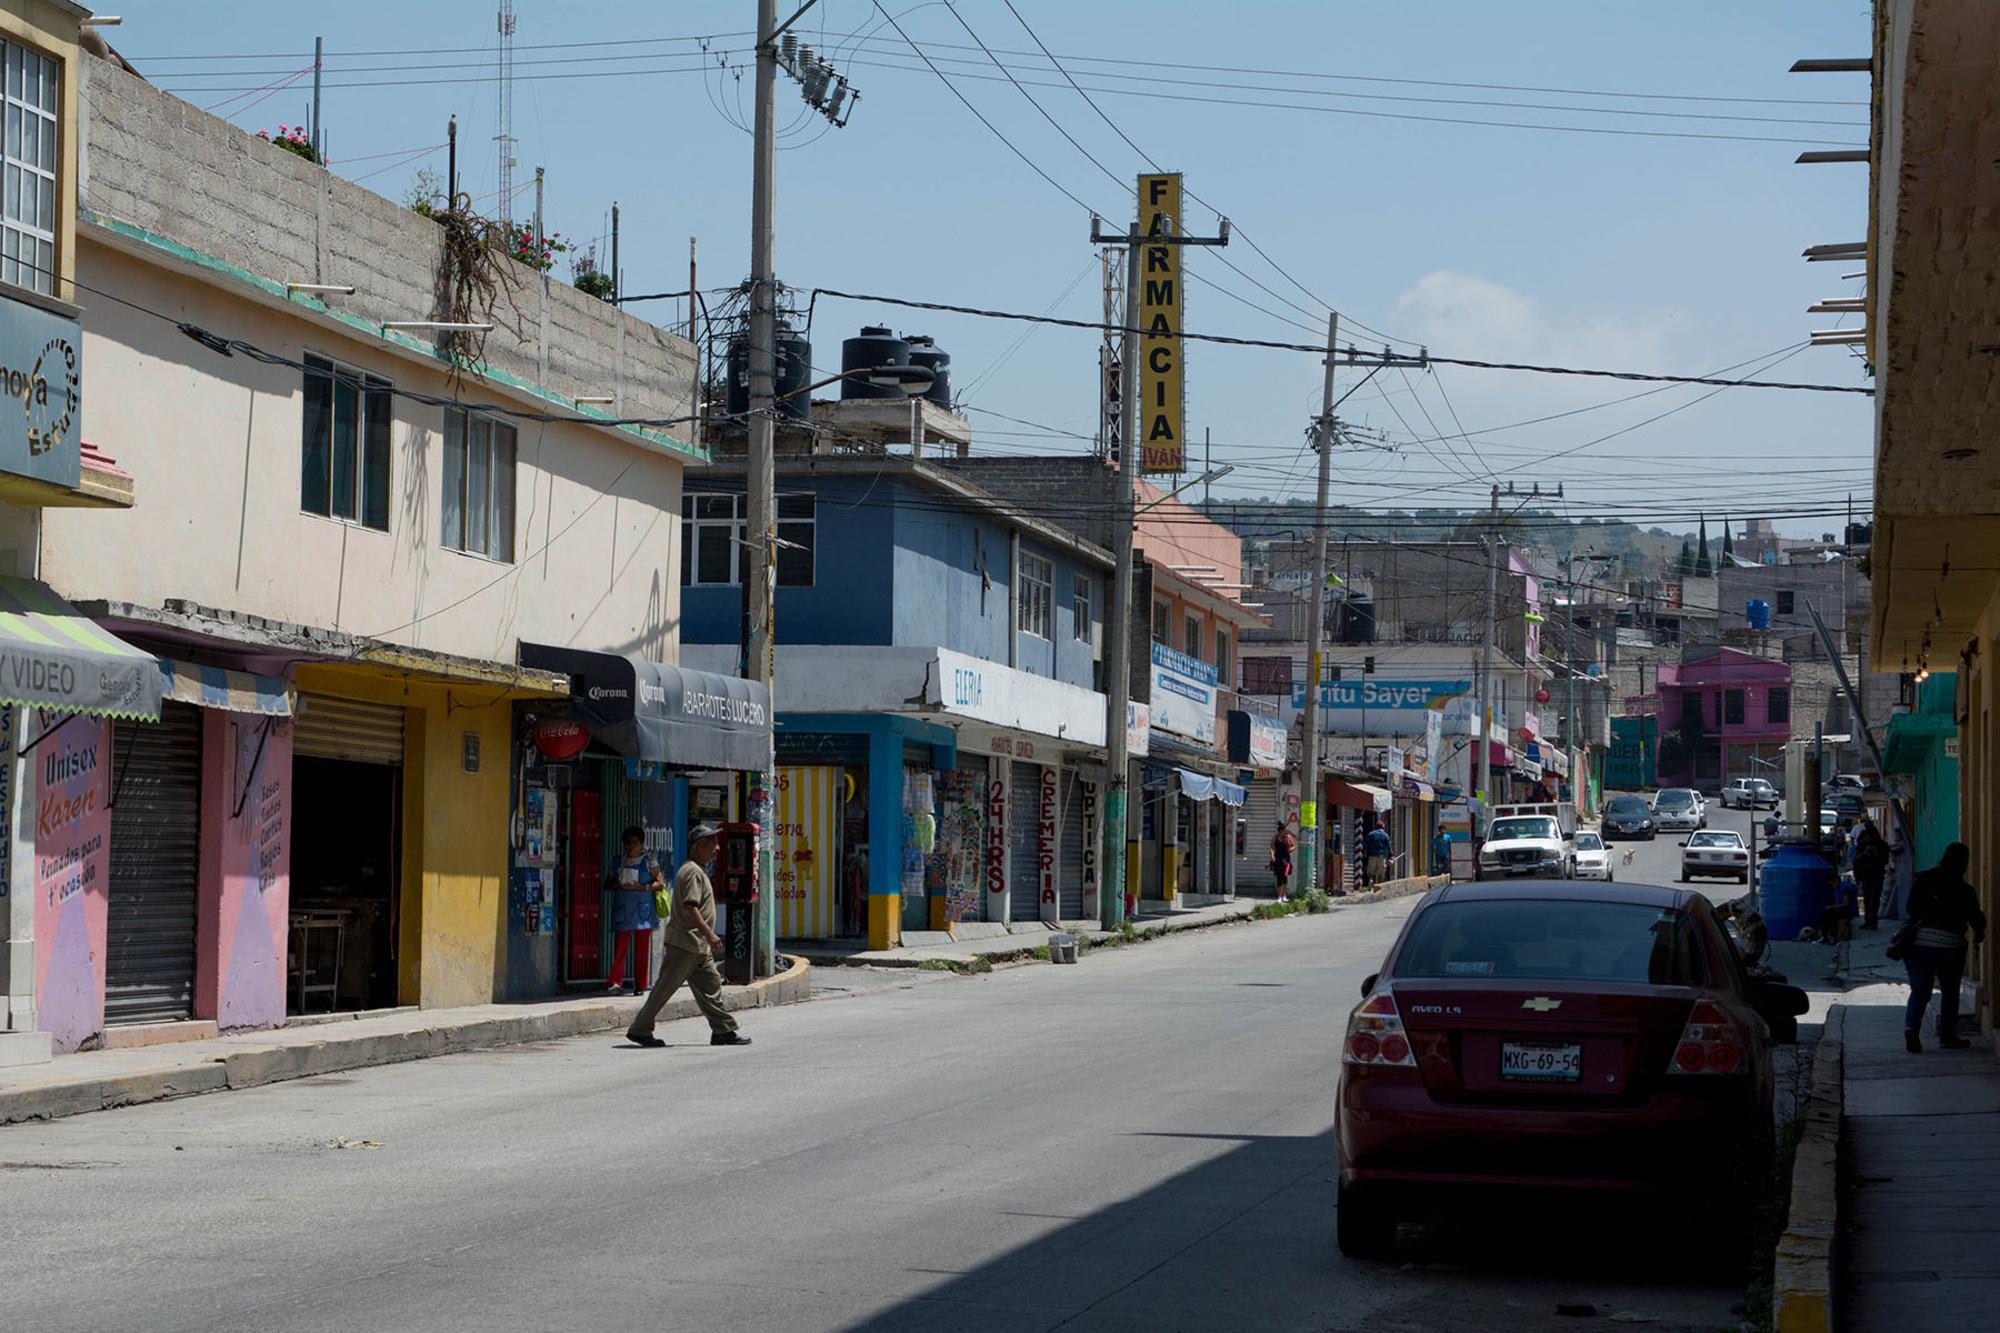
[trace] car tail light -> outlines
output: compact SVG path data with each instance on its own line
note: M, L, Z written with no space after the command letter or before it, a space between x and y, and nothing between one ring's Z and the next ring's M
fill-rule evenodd
M1713 1002L1701 1001L1695 1005L1675 1049L1670 1068L1671 1073L1692 1075L1713 1074L1728 1075L1743 1069L1744 1043L1740 1029Z
M1414 1067L1416 1062L1392 992L1385 985L1362 1002L1351 1015L1342 1057L1345 1064L1372 1066Z

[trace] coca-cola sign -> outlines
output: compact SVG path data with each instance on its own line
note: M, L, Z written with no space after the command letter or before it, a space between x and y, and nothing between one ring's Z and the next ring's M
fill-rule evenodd
M569 719L542 719L537 722L531 737L535 746L547 759L564 761L574 758L586 748L590 739L590 732L581 724Z

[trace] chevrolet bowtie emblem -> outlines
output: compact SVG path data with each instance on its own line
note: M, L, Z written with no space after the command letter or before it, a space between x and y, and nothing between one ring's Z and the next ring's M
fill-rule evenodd
M1561 1007L1562 1001L1546 997L1535 997L1523 1001L1521 1008L1542 1013L1547 1013Z

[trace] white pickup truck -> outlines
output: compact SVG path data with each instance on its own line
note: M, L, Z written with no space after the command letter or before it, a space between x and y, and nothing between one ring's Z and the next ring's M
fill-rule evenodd
M1474 874L1477 880L1523 877L1543 879L1572 879L1574 872L1574 850L1569 836L1564 833L1556 812L1507 814L1501 812L1524 807L1497 807L1477 855Z

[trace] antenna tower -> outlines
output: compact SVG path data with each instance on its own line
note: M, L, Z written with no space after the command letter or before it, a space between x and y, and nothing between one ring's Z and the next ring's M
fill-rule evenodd
M513 57L513 42L516 26L513 0L499 0L497 24L499 85L498 94L498 133L495 137L498 148L498 217L503 223L511 221L515 140L511 130Z

